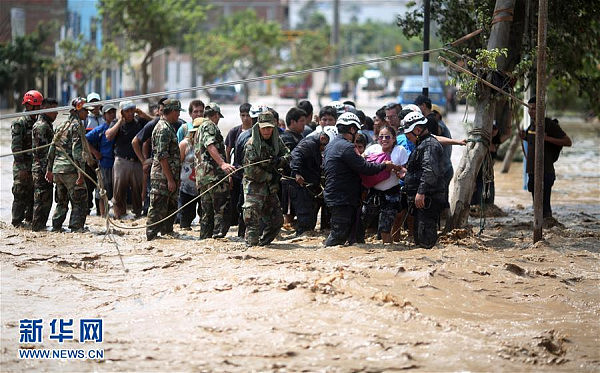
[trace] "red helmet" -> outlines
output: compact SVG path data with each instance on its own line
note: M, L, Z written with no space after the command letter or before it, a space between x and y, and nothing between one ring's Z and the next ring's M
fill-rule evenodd
M42 104L43 98L43 96L39 91L35 90L30 90L24 94L22 105L28 103L34 106L38 106Z

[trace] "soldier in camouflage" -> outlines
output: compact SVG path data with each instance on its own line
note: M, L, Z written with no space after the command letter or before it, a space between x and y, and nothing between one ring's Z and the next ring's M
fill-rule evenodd
M62 231L62 225L66 217L69 201L72 207L69 224L70 231L83 232L87 213L87 190L83 173L76 168L66 156L70 157L83 171L86 163L84 153L85 130L83 122L87 118L88 112L84 107L86 101L82 98L76 98L71 103L74 108L70 111L69 118L54 129L58 139L49 147L46 178L49 182L53 181L56 185L55 199L57 204L52 220L52 231Z
M287 165L290 157L290 152L279 137L279 133L275 125L275 119L271 112L259 114L258 123L253 126L251 139L246 143L245 150L244 165L246 166L259 161L268 160L270 161L250 166L244 169L243 186L244 195L243 214L246 227L245 238L247 246L264 245L270 244L278 234L283 223L283 216L278 195L280 184L280 175L278 169ZM263 231L261 236L261 226Z
M15 154L13 164L13 183L12 192L14 197L12 207L12 225L16 227L21 226L24 220L31 221L33 213L33 185L31 169L32 163L32 156L31 151L19 154ZM31 149L32 147L32 128L37 119L37 115L25 115L12 123L11 130L11 150L13 153ZM26 112L39 109L43 101L43 97L41 93L35 90L31 90L24 94L22 103Z
M163 116L156 125L152 133L152 146L154 153L152 166L150 174L150 204L147 221L147 225L151 225L174 213L177 209L177 200L179 192L180 172L181 165L180 154L176 132L173 125L178 122L181 109L181 103L173 98L164 101ZM173 234L174 215L162 223L151 226L147 226L146 231L147 240L155 239L159 232L163 235Z
M47 168L47 159L49 148L47 147L40 149L33 151L32 175L33 179L34 197L32 227L32 231L37 231L44 230L51 210L53 186L52 183L46 180L45 175ZM54 136L53 123L57 116L58 112L51 112L40 115L32 130L32 146L35 148L51 144ZM57 107L58 103L56 99L50 98L45 98L42 104L42 108L44 109Z
M228 180L223 181L215 187L208 190L229 174L235 171L235 167L226 162L225 146L223 137L217 125L222 116L219 105L210 102L205 109L205 120L201 125L198 131L195 144L196 168L196 181L199 193L204 193L201 198L202 212L200 223L200 239L212 238L221 238L225 236L229 228L225 214L227 210L230 197Z

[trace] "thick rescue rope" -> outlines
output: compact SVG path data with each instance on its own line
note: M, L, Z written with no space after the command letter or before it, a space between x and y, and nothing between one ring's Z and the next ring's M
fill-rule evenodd
M483 182L483 186L480 197L480 220L478 236L482 234L485 228L486 221L485 212L485 201L491 197L491 184L494 180L493 161L489 149L491 142L491 133L483 129L475 128L469 131L470 138L466 142L477 142L481 143L486 147L486 151L481 168ZM474 138L470 136L478 136L478 138Z
M410 58L426 54L444 51L451 47L450 43L449 45L443 47L421 51L375 58L312 68L269 75L257 77L204 85L177 89L153 93L143 94L113 99L99 101L92 103L96 105L117 104L125 100L140 100L155 97L163 97L167 96L219 87L236 85L290 77L311 73L351 67L359 65L365 65L399 59ZM72 106L64 106L60 107L35 110L26 112L31 115L53 112L67 111L72 109ZM12 114L0 115L0 120L20 117L24 113L10 113Z

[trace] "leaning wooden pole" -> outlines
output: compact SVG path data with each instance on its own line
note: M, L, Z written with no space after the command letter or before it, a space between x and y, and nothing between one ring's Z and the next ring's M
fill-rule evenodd
M519 147L521 140L519 136L518 131L512 138L507 151L503 160L502 168L501 169L501 173L508 173L516 152Z
M534 226L533 239L534 243L542 239L543 215L543 190L544 168L544 148L545 126L545 104L546 82L546 62L547 50L546 52L547 20L548 11L547 4L547 0L539 0L538 27L538 45L537 68L536 105L536 124L535 147L534 190Z

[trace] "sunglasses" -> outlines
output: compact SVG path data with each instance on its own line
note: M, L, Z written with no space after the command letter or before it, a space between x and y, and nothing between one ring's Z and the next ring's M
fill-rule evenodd
M390 135L380 135L378 136L379 140L388 140L392 138L392 136Z

